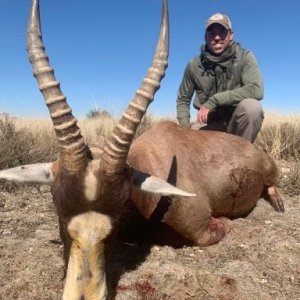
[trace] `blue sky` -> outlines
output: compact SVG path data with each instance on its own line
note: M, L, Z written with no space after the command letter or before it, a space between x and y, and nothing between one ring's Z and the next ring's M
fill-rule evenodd
M40 0L44 44L57 78L61 83L62 90L66 96L75 116L80 117L84 116L93 108L106 109L118 117L139 86L151 62L159 30L161 7L161 0L118 0L114 1L84 0ZM251 1L217 0L169 0L170 28L170 51L169 66L161 87L149 109L150 113L161 116L176 116L176 97L185 67L190 58L198 55L200 46L203 42L204 26L207 18L215 12L220 12L229 15L232 22L236 40L244 47L252 50L255 54L264 78L265 86L265 96L262 103L266 111L275 111L281 113L300 113L299 76L300 60L299 49L300 45L299 24L300 1L296 0ZM17 116L34 117L48 117L48 112L31 71L25 48L26 29L30 0L0 0L0 34L1 38L0 57L0 112L7 112Z

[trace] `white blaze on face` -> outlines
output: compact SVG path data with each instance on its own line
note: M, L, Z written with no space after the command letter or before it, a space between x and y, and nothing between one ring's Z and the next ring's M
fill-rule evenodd
M111 220L108 216L94 212L89 212L77 216L72 219L68 226L68 232L72 240L72 243L68 265L67 276L63 296L63 300L78 300L83 299L87 300L91 299L102 300L106 299L107 289L106 284L104 247L103 240L112 232L112 225Z
M99 166L99 162L98 160L95 160L91 161L87 169L87 170L84 181L85 192L85 196L88 201L92 202L96 200L97 190L97 179L95 175L95 172L98 170Z

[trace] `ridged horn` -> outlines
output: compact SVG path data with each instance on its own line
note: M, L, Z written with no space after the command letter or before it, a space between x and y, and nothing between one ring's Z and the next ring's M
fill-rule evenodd
M102 161L102 171L108 175L112 175L120 173L124 170L129 149L136 132L136 130L149 105L153 100L155 92L159 89L161 80L164 77L168 62L167 62L169 51L169 29L168 6L167 0L163 0L162 14L161 21L160 33L154 57L151 66L148 70L148 72L141 85L117 124L111 138L105 145Z
M51 116L60 152L60 156L62 160L63 167L71 173L74 174L84 169L87 163L87 149L82 136L75 117L74 117L65 97L60 88L60 84L55 78L53 68L50 66L48 57L46 54L42 39L40 20L39 1L37 0L32 0L31 10L29 18L27 34L27 49L30 63L32 64L33 74L37 80L39 88L42 93Z

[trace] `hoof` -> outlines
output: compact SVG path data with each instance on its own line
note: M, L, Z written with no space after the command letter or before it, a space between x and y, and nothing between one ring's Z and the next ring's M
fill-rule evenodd
M285 211L284 206L284 204L281 196L277 190L274 185L269 187L268 188L268 194L270 198L270 202L272 206L276 211L284 213L283 212Z

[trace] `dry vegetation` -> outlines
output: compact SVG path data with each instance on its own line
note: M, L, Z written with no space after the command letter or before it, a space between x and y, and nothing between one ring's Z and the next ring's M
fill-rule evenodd
M0 113L0 169L10 168L19 165L56 160L57 146L55 141L53 127L51 121L47 119L23 119L10 116L5 114L2 117ZM79 126L87 144L93 147L102 147L104 142L111 134L113 129L116 124L116 120L108 113L95 113L89 114L87 118L78 120ZM157 121L152 115L146 115L143 118L137 130L135 138L150 128L153 123Z
M5 163L10 166L16 161L16 163L33 163L39 161L45 161L55 158L56 148L51 121L47 119L23 119L14 117L7 115L0 116L0 147L5 150L1 152L0 169L5 168ZM287 161L291 160L298 161L300 157L300 115L282 115L270 113L266 116L263 127L256 140L256 144L267 152L278 161L284 160ZM101 146L106 138L109 137L117 121L108 112L104 111L97 112L93 111L84 119L79 119L79 125L83 135L89 145L91 144ZM151 127L158 119L151 115L146 115L143 119L137 131L136 137ZM10 153L9 157L6 153Z
M21 119L5 115L0 118L0 169L12 167L23 164L27 164L55 160L57 151L52 125L50 120L42 119ZM299 161L300 157L300 115L283 115L272 113L266 115L263 127L256 140L257 146L263 149L273 157L277 161L281 168L282 186L290 195L298 194L300 190L300 165ZM117 121L106 111L91 111L85 119L79 119L79 125L86 142L92 147L101 147L103 143L110 135ZM143 118L135 136L137 137L159 120L151 115L147 115Z
M14 118L6 115L0 118L0 169L12 167L19 165L54 160L56 156L57 151L51 124L49 120L27 120Z
M280 173L281 179L280 184L287 195L294 196L299 195L300 191L300 161L299 163L300 155L300 115L283 115L272 113L268 113L264 122L263 127L256 140L256 144L272 156L277 162L280 168L281 174Z
M255 143L272 155L278 163L281 173L280 183L284 191L285 196L286 214L279 214L272 210L267 202L259 201L257 208L246 218L234 220L234 230L219 244L207 248L191 247L183 247L176 249L169 246L138 245L119 242L115 256L110 267L111 298L123 300L141 300L222 299L247 300L300 299L300 273L299 258L300 236L299 201L300 179L299 151L300 147L300 116L286 116L267 113L263 128ZM51 300L60 299L63 283L63 271L62 246L59 240L57 220L51 200L49 186L32 186L1 184L0 192L0 300L20 299L47 299ZM2 115L0 119L0 169L23 164L54 160L57 152L52 126L48 120L26 120ZM116 122L108 113L97 113L78 121L87 143L93 146L101 146L106 138L111 134ZM138 130L137 136L149 128L158 120L151 116L145 116Z
M272 113L274 114L267 114L266 118L264 122L263 127L255 143L265 150L273 157L278 161L283 160L294 160L298 161L300 157L300 115L283 115Z

